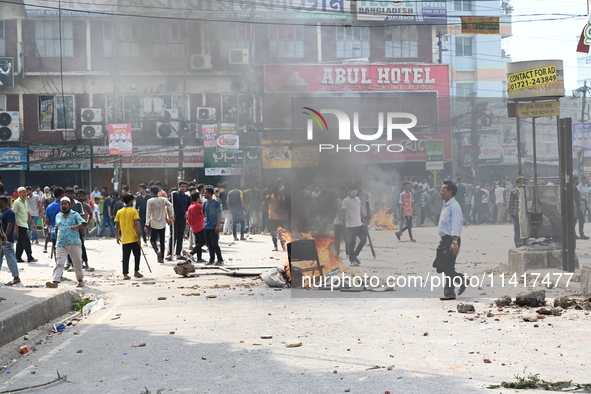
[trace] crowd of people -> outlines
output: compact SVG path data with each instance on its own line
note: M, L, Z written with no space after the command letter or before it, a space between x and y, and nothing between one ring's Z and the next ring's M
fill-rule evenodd
M88 237L114 237L122 246L122 268L124 279L130 279L129 260L134 255L133 277L142 277L139 267L143 244L154 249L159 263L185 259L187 255L197 262L209 265L223 265L224 261L219 243L220 235L231 235L235 241L246 241L248 234L269 234L275 251L282 247L278 235L282 232L321 234L329 232L335 238L334 249L339 258L343 241L345 254L352 266L360 265L359 254L366 243L373 215L385 209L398 229L394 234L400 240L406 232L413 242L413 227L439 223L444 201L440 195L442 183L436 185L424 178L408 177L392 186L371 184L365 191L361 182L345 182L337 188L324 183L293 185L280 178L260 186L252 184L242 189L240 183L219 183L216 187L198 183L181 181L172 189L158 180L139 184L134 191L124 183L118 192L110 192L105 186L101 191L96 185L90 193L76 186L63 188L57 186L44 188L20 187L13 202L2 192L0 200L4 241L0 261L5 257L14 279L9 284L20 283L16 263L38 261L33 255L31 244L43 242L43 250L56 260L53 278L46 286L57 287L64 270L75 271L79 286L83 286L83 271L93 271L84 243ZM466 183L459 177L452 180L457 190L454 197L462 211L464 224L483 224L512 222L515 227L515 245L520 246L518 211L519 192L514 182L502 179L492 184ZM591 193L584 177L576 189L579 193L578 215L588 211ZM581 229L581 238L586 238Z

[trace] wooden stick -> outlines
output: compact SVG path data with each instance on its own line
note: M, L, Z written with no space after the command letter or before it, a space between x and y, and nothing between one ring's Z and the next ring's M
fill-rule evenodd
M16 392L30 389L49 385L58 381L67 381L67 375L60 376L59 371L57 372L58 378L55 379L49 382L33 386L26 387L17 389L12 389L5 391L0 392L0 394L4 394Z
M141 252L143 255L146 263L148 267L150 273L152 273L150 266L148 262L147 257L140 243L140 248Z

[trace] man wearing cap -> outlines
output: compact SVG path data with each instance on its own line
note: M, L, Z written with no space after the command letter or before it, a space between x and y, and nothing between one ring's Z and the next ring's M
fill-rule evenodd
M80 231L86 223L82 217L76 212L71 209L71 200L67 197L60 198L60 211L55 218L55 229L57 241L56 244L56 265L53 271L53 282L46 282L46 287L51 288L57 288L60 282L64 268L68 255L71 257L75 272L78 282L77 287L84 287L83 279L82 260L82 252L80 236Z
M22 257L23 249L27 255L27 263L39 261L32 256L31 242L28 233L29 223L30 223L34 226L33 220L29 212L29 208L27 200L27 193L25 187L20 187L17 189L18 197L13 203L12 208L15 214L17 227L16 226L15 231L18 235L16 250L17 262L23 262Z

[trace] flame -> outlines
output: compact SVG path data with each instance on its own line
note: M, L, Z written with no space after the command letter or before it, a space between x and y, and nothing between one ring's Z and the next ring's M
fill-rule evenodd
M278 228L278 235L282 243L283 250L287 250L287 244L295 240L306 239L314 239L320 264L322 267L322 274L325 275L336 269L342 272L354 273L355 271L343 265L341 258L337 256L334 250L334 245L335 239L325 234L317 235L315 238L312 234L297 232L290 232L283 228ZM302 269L316 267L316 263L312 261L298 261L298 267ZM287 254L284 261L285 263L285 270L289 280L291 279ZM303 274L306 276L319 276L319 271L313 271ZM341 245L341 251L344 252L344 245Z
M383 208L373 215L371 222L369 226L370 228L374 227L377 229L398 230L398 227L394 223L394 215L389 208Z

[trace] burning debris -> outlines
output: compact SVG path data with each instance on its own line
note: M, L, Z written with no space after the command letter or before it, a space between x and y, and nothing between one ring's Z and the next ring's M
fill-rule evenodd
M387 208L383 208L374 214L368 228L374 228L378 230L384 230L382 229L392 230L396 231L400 229L398 227L395 223L395 219L394 214L392 210Z

